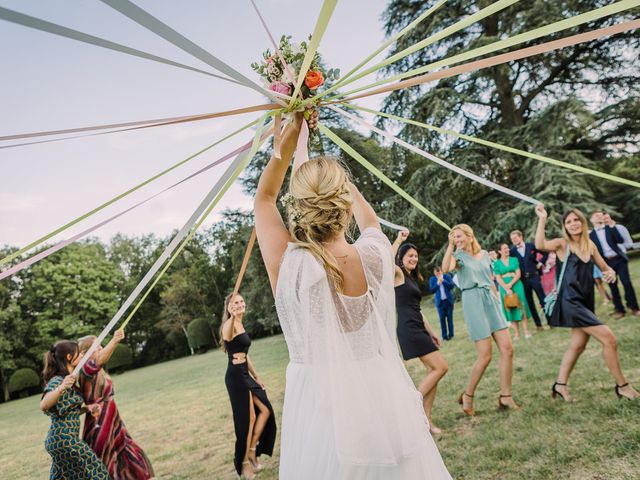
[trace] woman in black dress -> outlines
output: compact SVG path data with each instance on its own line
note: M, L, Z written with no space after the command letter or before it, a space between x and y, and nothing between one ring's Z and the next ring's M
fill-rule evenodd
M604 360L616 382L614 390L618 397L631 400L640 397L639 393L628 383L622 372L619 359L616 337L608 326L601 323L594 314L594 289L593 270L594 262L603 273L603 280L610 282L615 281L615 273L604 261L588 235L588 225L585 217L578 209L572 209L565 213L562 219L563 237L550 240L545 240L545 228L547 213L542 203L535 208L539 219L535 240L535 247L541 250L556 252L558 261L566 262L564 276L558 288L558 296L550 320L550 326L571 328L571 339L569 347L562 360L557 380L552 387L552 394L554 398L559 395L566 401L573 401L567 386L569 376L591 336L602 344ZM557 265L556 270L558 278L562 268Z
M276 425L274 413L266 393L264 385L257 374L248 355L251 341L243 326L243 318L245 311L245 300L239 295L230 294L225 301L221 329L221 338L223 342L223 349L228 355L229 360L225 380L231 403L236 436L234 462L235 469L242 478L252 479L263 468L257 459L261 454L272 455L276 436Z
M408 238L409 231L405 230L399 233L397 238L393 244L393 250L396 261L395 286L396 308L398 316L397 333L399 343L403 358L409 360L418 357L427 369L427 375L417 388L423 396L423 406L430 425L431 434L438 434L442 431L432 421L431 414L438 383L448 371L448 365L438 348L442 343L437 335L432 329L421 311L420 304L422 293L418 282L423 280L417 269L418 259L418 253L415 245L408 243L401 244Z

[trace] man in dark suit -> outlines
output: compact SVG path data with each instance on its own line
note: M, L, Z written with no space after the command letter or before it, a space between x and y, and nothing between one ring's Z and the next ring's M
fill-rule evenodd
M524 285L525 295L531 314L538 330L543 330L541 321L534 301L533 294L535 292L542 306L544 303L545 294L541 283L540 272L546 261L548 254L538 251L535 247L533 243L524 242L523 234L520 230L515 230L510 233L510 238L513 245L510 251L510 256L517 258L520 267L521 275L521 279ZM538 261L538 254L543 256Z
M443 274L441 266L434 267L434 274L429 281L429 287L431 292L435 294L435 304L439 314L442 336L443 340L449 340L454 337L453 318L453 310L455 301L455 297L453 293L454 283L450 274Z
M609 217L610 224L606 225L604 214L600 211L595 211L591 217L591 222L595 228L589 233L590 238L596 246L600 254L608 265L616 272L617 278L615 282L610 285L613 300L616 311L615 316L621 319L625 314L625 309L623 304L618 286L618 278L624 287L625 298L627 305L634 316L640 316L640 310L634 288L631 281L628 265L628 257L620 244L624 244L624 239Z

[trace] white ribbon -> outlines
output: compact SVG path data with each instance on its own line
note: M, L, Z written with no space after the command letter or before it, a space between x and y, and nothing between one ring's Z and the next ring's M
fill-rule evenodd
M383 219L381 217L377 217L378 220L380 224L388 227L395 230L401 231L408 230L408 228L403 226L398 225Z
M523 201L536 205L541 204L538 200L505 187L472 173L443 160L400 139L386 131L380 129L360 118L332 105L328 107L337 112L379 134L391 141L406 148L431 161L490 188L496 190Z
M195 211L171 241L146 274L102 331L74 369L72 375L77 376L84 365L93 354L104 339L114 327L144 288L159 270L172 253L186 236L203 213L211 203L223 189L231 178L245 167L254 155L261 141L261 136L266 115L259 120L251 150L237 156L199 205Z

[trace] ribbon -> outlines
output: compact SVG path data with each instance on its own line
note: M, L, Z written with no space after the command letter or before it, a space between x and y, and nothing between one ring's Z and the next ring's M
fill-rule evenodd
M256 230L254 225L252 230L248 244L246 248L245 253L243 260L234 288L231 299L232 299L238 294L240 286L247 268L248 262L254 246L256 238Z
M516 3L521 0L500 0L481 10L432 35L371 67L345 82L335 85L323 93L323 96L331 91L335 89L353 82L368 74L376 71L409 55L451 35L487 17ZM431 14L445 2L440 2L424 13ZM382 50L390 42L385 42L378 52Z
M324 0L310 41L300 69L297 82L289 104L290 109L293 105L300 91L303 82L306 76L308 69L312 62L320 42L325 32L337 3L337 0Z
M442 220L434 214L412 197L405 191L356 151L333 132L320 123L319 129L348 154L392 189L420 211L426 215L439 225L448 230L451 228Z
M267 115L264 115L258 122L252 146L250 151L239 155L231 164L180 230L174 237L150 269L95 340L92 345L75 368L72 374L77 376L84 364L89 359L106 336L110 332L133 302L167 259L189 232L189 238L194 234L192 228L196 223L197 219L202 216L200 224L206 216L205 209L209 213L232 183L231 178L235 179L239 175L256 152L259 145L259 141ZM126 326L132 315L132 313L122 327ZM158 276L151 288L159 281L160 276ZM136 310L142 303L138 302ZM168 263L163 272L168 268ZM149 289L143 298L149 293ZM176 258L176 254L171 259ZM185 245L184 241L181 246Z
M226 181L198 222L192 227L189 233L168 261L141 298L138 301L123 323L121 328L125 328L151 292L165 273L194 235L204 221L213 210L217 204L247 165L250 160L254 157L256 152L263 142L263 139L256 143L257 135L251 148L251 151L246 154L245 160L238 165L235 170ZM257 130L256 134L258 134L260 129Z
M402 146L435 163L494 190L499 191L520 200L536 205L541 204L538 200L505 187L479 176L441 159L423 150L400 139L386 131L382 130L367 122L334 106L328 107L355 122L357 122L378 134L397 144Z
M377 217L378 220L380 224L388 227L395 230L401 231L408 230L407 227L401 226L388 221L381 218L382 217Z
M601 172L577 165L518 149L493 142L462 134L449 130L444 129L420 122L354 105L346 105L350 108L353 108L402 122L466 140L472 142L518 155L548 163L560 167L569 169L601 178L635 187L640 189L640 182L635 181Z
M32 248L41 244L55 235L64 231L74 225L100 211L110 205L136 191L155 180L161 177L217 145L255 124L255 120L214 143L195 153L183 160L160 172L139 184L105 202L62 226L25 246L0 260L0 266L16 258Z
M292 170L292 174L304 163L309 160L308 154L308 150L309 130L307 122L304 119L302 122L300 133L298 137Z
M143 120L112 124L108 124L47 131L34 132L4 136L0 137L0 141L14 140L18 139L74 133L124 127L137 127L135 128L126 128L117 132L160 126L170 125L195 121L205 120L260 111L270 110L278 107L278 104L264 104L213 113L173 117L157 119ZM108 133L116 133L114 132L105 132Z
M351 83L351 79L348 83L346 80L358 70L385 49L400 38L415 28L415 27L441 7L448 0L441 0L424 12L417 18L399 32L392 36L377 49L362 61L346 74L328 90L334 90L345 84ZM321 94L322 97L328 92L326 91Z
M331 98L331 101L339 96L346 96L397 80L418 75L442 67L447 66L519 44L531 41L537 38L571 28L607 16L627 10L640 5L640 0L623 0L614 4L597 9L520 34L513 37L495 42L400 74L395 75ZM532 53L521 56L522 52L529 51L539 48L539 53L570 46L631 29L637 28L637 21L631 21L620 24L550 42L526 49L519 50L465 65L481 65L481 62L487 62L481 67L472 67L468 70L462 70L454 75L523 58L537 53ZM407 82L400 82L394 86L367 92L363 95L350 97L352 99L386 92L424 83L418 80L422 77L416 77ZM550 49L543 47L553 45ZM446 76L433 79L448 78Z
M256 91L261 94L277 99L271 91L263 88L204 49L175 30L150 14L143 9L128 0L100 0L104 3L157 35L210 66L234 79L239 83Z
M169 65L200 73L234 83L240 83L235 80L180 63L123 45L98 37L75 30L50 22L14 11L6 8L0 7L0 19L34 29L86 43L115 51Z
M94 231L148 202L160 195L201 174L210 169L247 150L251 147L251 142L248 143L229 153L217 160L207 165L199 170L168 187L109 218L39 253L0 273L0 280L11 276L58 251L81 238L85 237ZM262 140L264 140L268 134L265 134Z

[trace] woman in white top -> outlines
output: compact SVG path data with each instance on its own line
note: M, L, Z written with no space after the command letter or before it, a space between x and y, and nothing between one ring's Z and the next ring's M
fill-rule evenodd
M278 315L289 351L282 425L279 479L344 480L451 479L430 434L420 395L415 388L399 356L395 340L394 264L389 240L382 233L374 211L349 179L345 170L334 158L320 157L309 160L293 172L288 193L284 199L287 209L287 229L276 206L276 201L292 157L303 119L299 112L283 135L280 158L273 156L261 176L255 198L256 229L260 248L274 294ZM346 231L354 216L362 235L353 245L346 240ZM312 130L317 124L317 113L313 112L309 120Z

